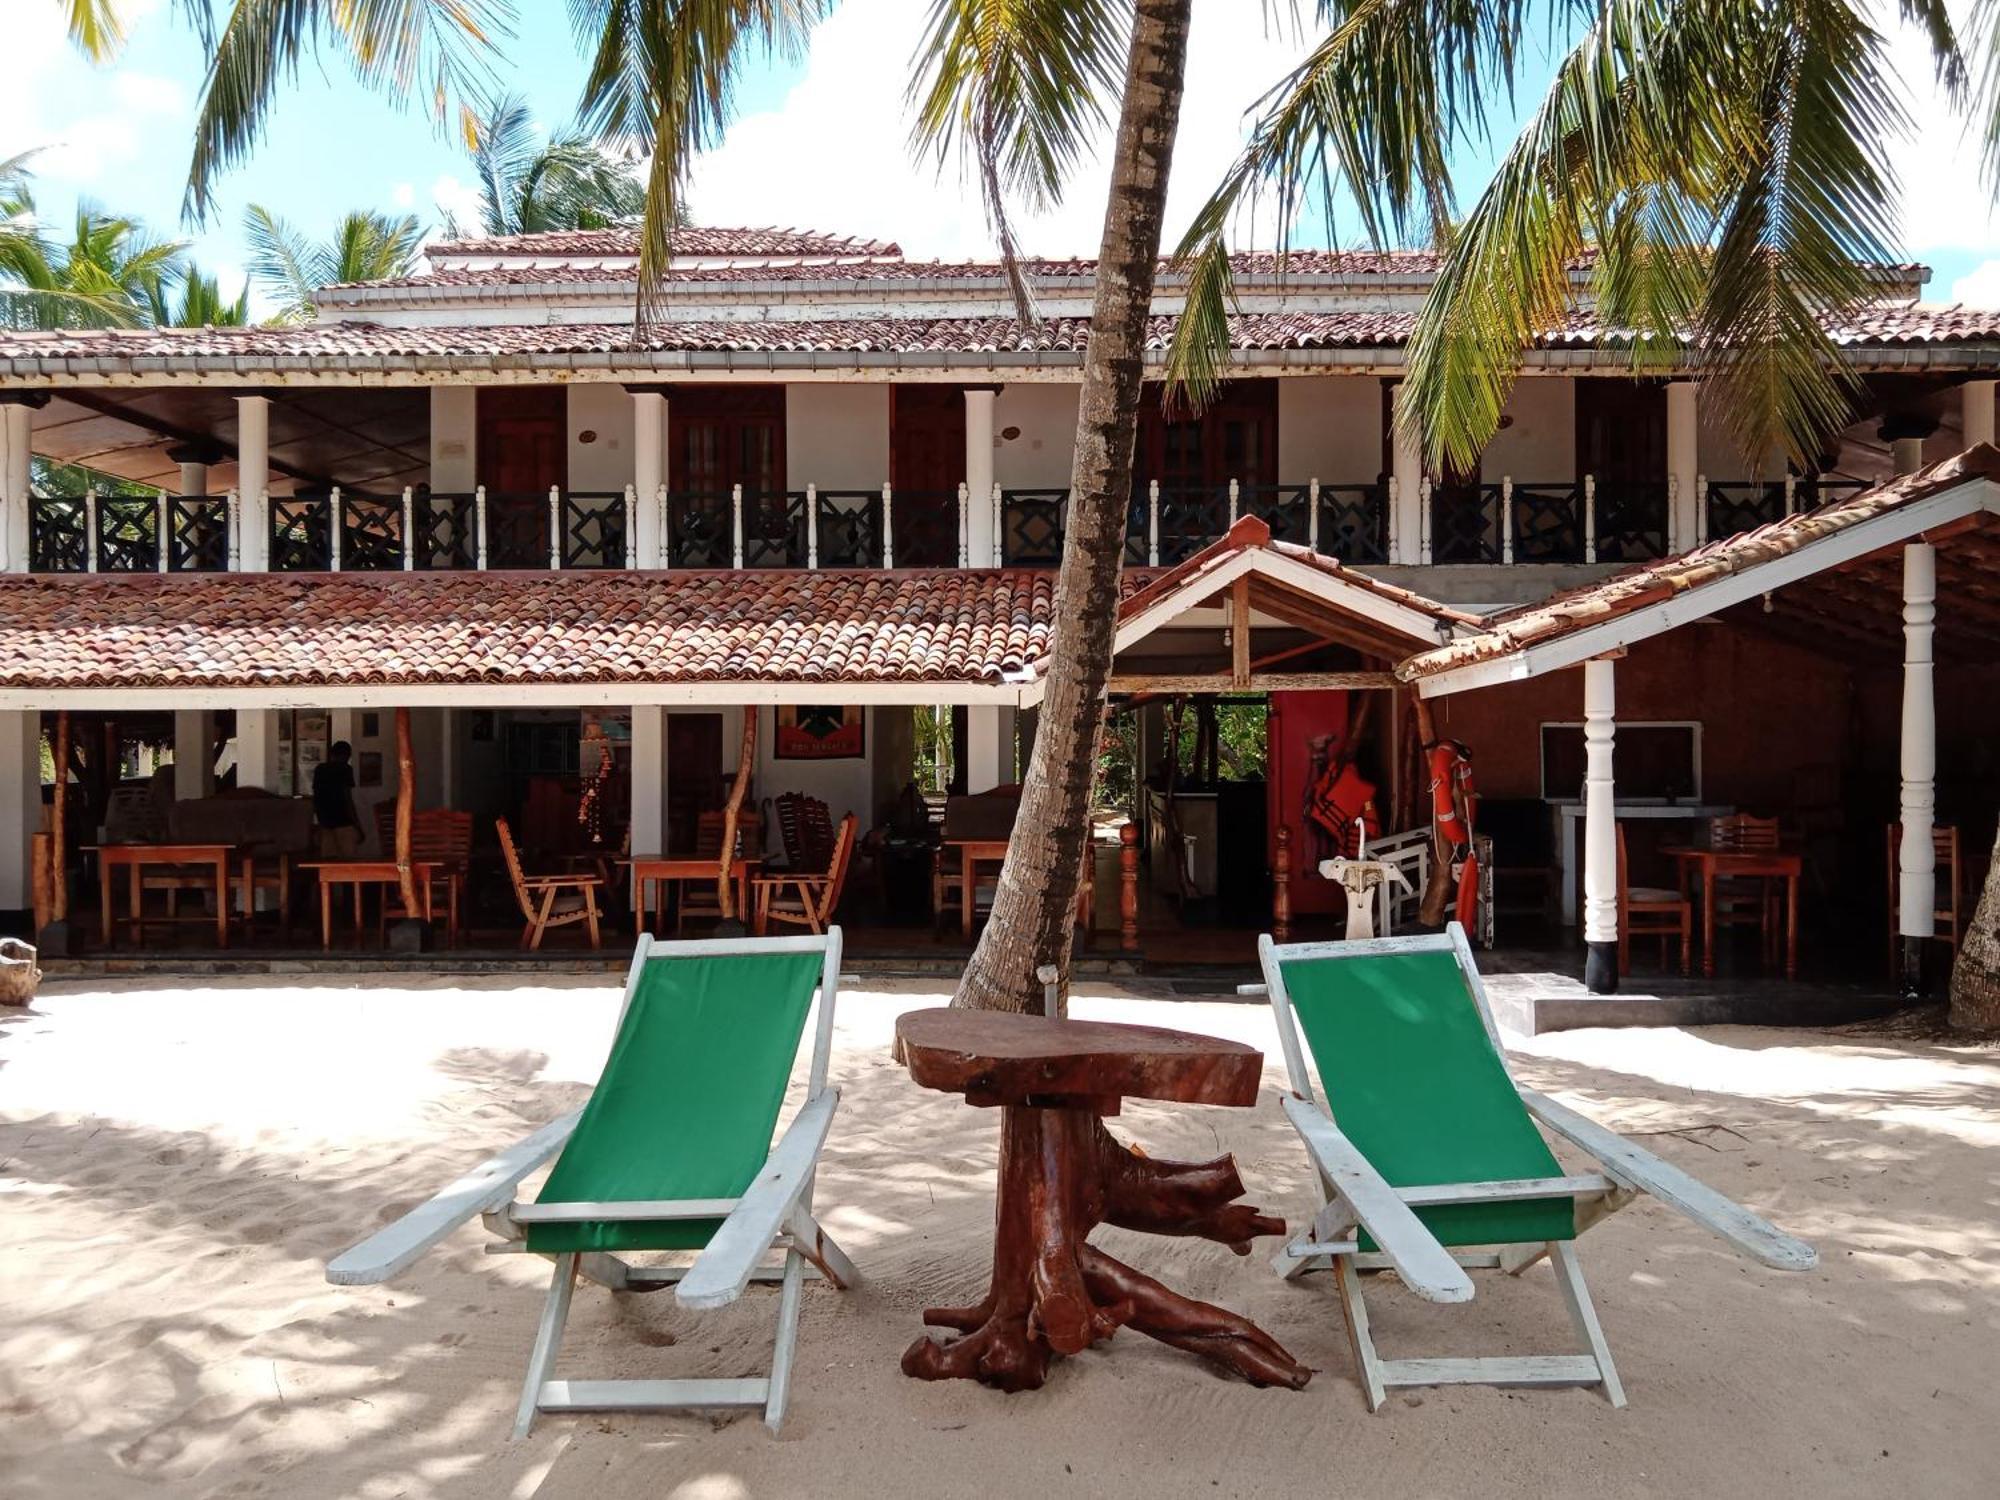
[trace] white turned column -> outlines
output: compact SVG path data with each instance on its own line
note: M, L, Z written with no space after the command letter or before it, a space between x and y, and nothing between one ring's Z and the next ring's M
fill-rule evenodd
M0 911L25 911L32 906L30 843L32 834L42 829L43 815L40 774L41 714L32 710L0 710Z
M1672 496L1668 520L1670 555L1696 546L1701 535L1701 509L1705 502L1700 492L1699 453L1699 421L1696 383L1689 381L1673 381L1666 386L1666 435L1668 474Z
M1936 610L1936 548L1921 541L1904 546L1903 608L1904 654L1900 761L1901 765L1898 930L1903 939L1905 988L1921 989L1922 941L1932 934L1936 904L1933 832L1935 808L1936 736L1933 672L1933 641Z
M1016 710L996 705L974 704L967 709L966 792L972 794L988 791L1012 779L1012 747Z
M665 543L661 525L662 514L656 498L664 481L664 465L667 404L665 396L655 391L637 391L632 396L635 418L633 459L638 567L647 569L663 566Z
M178 493L183 496L201 496L207 493L208 467L207 463L182 461L178 466L180 475Z
M1996 380L1969 380L1961 388L1963 447L1995 443L1996 415Z
M967 551L973 567L991 566L996 544L994 507L991 500L994 482L994 415L997 392L991 388L969 388L965 390L965 479L970 499L967 523Z
M25 572L29 566L30 510L30 483L32 448L32 410L27 405L12 403L0 407L0 433L4 433L4 455L0 455L0 507L4 507L4 533L0 538L4 554L0 559L0 571Z
M240 571L268 571L270 540L269 471L269 399L249 394L237 397L238 417L237 449L241 508Z
M1401 382L1391 384L1392 442L1392 471L1395 513L1390 523L1396 542L1396 551L1390 562L1415 564L1422 561L1423 511L1423 462L1420 434L1407 429L1402 419L1405 387Z
M1602 658L1584 663L1584 694L1585 746L1583 883L1584 895L1583 932L1586 945L1586 985L1594 993L1612 993L1617 987L1617 878L1614 764L1615 722L1614 661Z
M273 792L279 791L279 728L276 710L245 708L236 711L236 730L234 739L237 789L256 787Z
M665 775L665 709L659 705L634 705L631 711L631 785L630 789L631 853L634 857L656 856L665 853L664 817L666 792Z
M193 800L209 796L213 790L212 766L210 760L213 720L211 711L197 709L175 709L173 721L174 747L174 793L176 800Z

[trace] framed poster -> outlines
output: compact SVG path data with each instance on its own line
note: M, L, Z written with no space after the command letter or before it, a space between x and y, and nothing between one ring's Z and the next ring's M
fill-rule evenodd
M858 706L781 706L776 709L776 726L773 755L776 760L821 760L859 758L865 754L865 710Z

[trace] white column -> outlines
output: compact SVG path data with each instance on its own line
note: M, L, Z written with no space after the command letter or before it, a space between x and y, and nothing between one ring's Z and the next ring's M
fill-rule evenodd
M1996 380L1969 380L1961 388L1963 445L1967 448L1995 442L1996 416Z
M238 789L256 787L275 792L279 789L279 729L276 709L237 709L235 739L236 785Z
M1014 779L1011 752L1015 710L996 705L974 704L967 709L966 791L971 794L987 791Z
M1586 985L1594 993L1611 993L1617 988L1617 876L1614 762L1615 717L1614 662L1606 657L1584 663L1584 705L1586 762L1584 786L1584 900L1583 933L1586 944Z
M25 572L29 564L30 517L29 507L32 442L32 409L25 404L11 403L0 407L0 428L4 429L4 461L0 463L0 504L4 504L4 534L0 536L0 571Z
M636 517L637 554L642 570L664 566L666 537L662 534L661 517L656 498L665 476L664 464L667 403L665 396L656 391L635 391L632 396L634 407L634 434L633 463Z
M41 829L43 820L40 774L40 713L32 710L0 711L0 911L23 911L32 905L30 850L31 835Z
M240 559L242 571L268 571L270 535L269 487L269 399L254 395L237 396L238 417L237 454L241 515Z
M176 800L193 800L209 796L213 790L211 755L213 718L211 711L197 709L175 709L174 714L174 793Z
M1417 563L1421 561L1421 540L1423 525L1423 503L1422 492L1423 464L1421 442L1415 433L1407 432L1401 419L1405 387L1400 381L1392 384L1392 475L1395 485L1395 514L1391 525L1396 539L1396 550L1390 561L1397 563Z
M965 480L969 492L968 554L971 567L991 566L995 544L992 499L994 476L994 410L997 391L991 387L965 389Z
M179 463L180 480L177 493L183 496L200 496L207 494L208 474L208 464L201 462L184 462Z
M467 386L435 386L430 389L430 483L433 490L442 493L470 493L476 486L476 388Z
M1700 519L1704 498L1699 492L1699 425L1696 383L1689 381L1673 381L1666 386L1666 435L1668 474L1674 494L1669 517L1669 553L1675 553L1695 547L1701 534Z
M1901 761L1898 930L1904 941L1904 977L1906 988L1921 988L1921 941L1933 933L1936 904L1933 832L1935 808L1936 738L1933 674L1933 643L1936 589L1936 549L1929 543L1911 543L1904 546L1904 661L1900 757Z
M631 853L635 858L665 853L664 813L665 809L665 709L659 705L634 705L631 711L631 785L630 789Z

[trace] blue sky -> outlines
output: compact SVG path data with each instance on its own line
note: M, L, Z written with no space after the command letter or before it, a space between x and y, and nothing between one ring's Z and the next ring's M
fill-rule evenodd
M127 0L131 42L115 66L94 70L70 50L50 0L10 0L0 31L13 87L0 97L0 154L41 146L36 191L45 218L65 219L79 197L143 217L157 232L191 239L197 260L234 288L245 258L239 229L245 204L263 203L309 233L322 233L343 210L367 207L413 212L438 227L453 204L465 212L470 168L458 146L420 111L405 109L356 85L337 56L310 63L282 97L254 159L222 179L219 212L206 226L184 226L178 214L202 59L197 42L160 0ZM952 174L909 161L900 89L926 0L848 0L817 33L809 59L760 63L742 80L738 119L724 145L696 171L695 212L704 223L783 223L897 239L913 254L990 254L990 239L975 198ZM2000 230L1981 208L1970 152L1927 87L1919 49L1896 43L1918 128L1898 159L1906 184L1908 253L1937 268L1927 295L2000 304ZM1189 92L1176 162L1174 217L1183 221L1234 154L1244 111L1298 54L1298 42L1243 25L1244 0L1199 0L1191 49ZM558 128L572 117L585 66L561 4L524 0L517 36L506 45L502 82L526 96L543 124ZM1063 206L1024 225L1024 243L1039 253L1090 253L1102 201L1092 169Z

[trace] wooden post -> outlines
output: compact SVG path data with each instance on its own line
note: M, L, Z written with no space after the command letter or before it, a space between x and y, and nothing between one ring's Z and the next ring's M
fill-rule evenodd
M755 755L759 708L752 703L743 707L743 730L739 752L739 760L725 809L718 874L718 902L723 922L739 921L742 915L735 910L735 887L733 871L737 833L742 806L747 796Z
M1136 952L1138 948L1138 829L1135 823L1128 822L1120 828L1119 868L1120 872L1120 946L1123 951Z
M66 835L68 764L70 753L70 719L67 709L57 712L53 750L54 774L50 821L51 846L50 853L51 923L63 923L68 917L68 897L66 863Z
M1291 927L1291 831L1288 825L1280 824L1275 833L1276 845L1273 864L1273 936L1276 941L1282 943L1289 939Z
M1248 689L1251 673L1251 611L1249 589L1250 581L1247 575L1236 579L1232 586L1230 607L1232 660L1232 685L1240 689Z
M397 706L394 716L399 778L396 798L394 832L394 855L405 914L412 919L418 918L421 910L411 853L413 814L416 772L412 746L410 712L406 706Z

